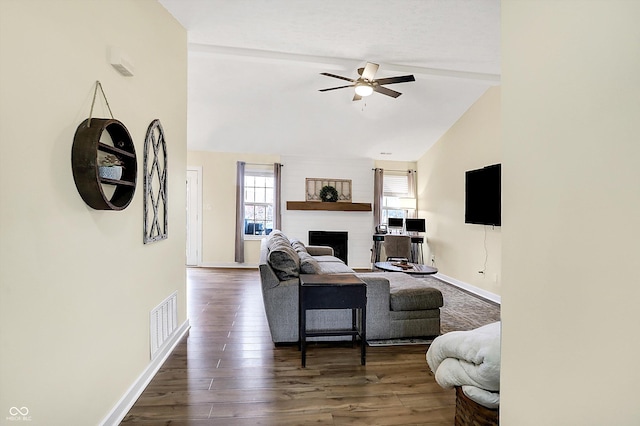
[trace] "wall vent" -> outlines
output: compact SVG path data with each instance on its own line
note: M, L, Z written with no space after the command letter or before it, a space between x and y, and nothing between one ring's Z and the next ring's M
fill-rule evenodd
M151 359L155 358L156 355L160 353L163 346L177 329L177 290L152 310L150 314L150 347Z

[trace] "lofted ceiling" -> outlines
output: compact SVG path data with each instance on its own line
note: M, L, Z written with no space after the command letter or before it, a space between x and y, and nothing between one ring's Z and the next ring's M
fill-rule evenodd
M491 86L500 84L500 0L158 0L188 30L188 150L199 150L274 154L329 158L334 156L402 161L415 161L452 126L471 105ZM413 74L416 81L387 86L403 94L396 99L377 93L353 103L353 88L322 92L318 90L350 83L319 74L327 72L355 79L367 61L380 64L376 78Z

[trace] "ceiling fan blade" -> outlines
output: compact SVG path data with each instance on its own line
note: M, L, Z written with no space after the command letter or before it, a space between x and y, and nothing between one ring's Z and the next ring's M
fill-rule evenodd
M354 84L324 89L318 90L323 92L352 87L356 87L360 85L370 86L376 92L395 98L401 95L401 93L384 87L382 85L416 81L413 75L400 76L378 79L380 80L375 80L374 78L379 66L378 64L367 62L364 68L359 68L357 73L361 76L357 80L329 73L319 73L322 75L331 77L351 82ZM358 101L362 99L362 96L355 93L352 101Z
M367 62L367 63L364 68L362 74L361 73L362 78L367 80L372 81L379 67L379 65L374 63Z
M352 82L353 82L357 81L350 78L344 77L337 75L329 73L323 73L325 72L319 74L340 79Z
M377 79L376 82L381 85L398 83L409 82L415 81L415 77L412 75L406 75L404 76L393 77L387 78Z
M351 87L353 87L356 85L346 85L344 86L335 87L331 88L323 89L319 89L319 91L324 92L339 89Z
M374 85L373 90L379 93L396 98L401 95L401 93L387 88L382 86L375 86Z

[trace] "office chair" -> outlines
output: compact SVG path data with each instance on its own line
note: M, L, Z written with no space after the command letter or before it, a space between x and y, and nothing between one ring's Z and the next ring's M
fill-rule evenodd
M395 261L404 260L408 261L411 257L411 237L407 235L385 235L383 245L387 261Z

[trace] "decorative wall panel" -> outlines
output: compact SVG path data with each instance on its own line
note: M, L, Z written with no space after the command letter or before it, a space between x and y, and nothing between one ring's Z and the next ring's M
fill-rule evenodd
M160 122L157 118L149 125L145 139L144 152L144 168L145 172L144 179L144 236L143 240L145 244L168 238L167 187L167 153L164 132Z
M323 188L327 186L334 188L337 192L338 197L337 202L352 202L352 181L344 179L309 178L306 178L306 201L316 201L320 202L323 201L320 194Z

